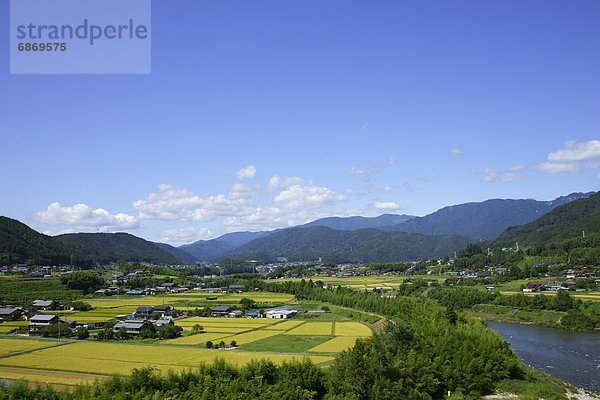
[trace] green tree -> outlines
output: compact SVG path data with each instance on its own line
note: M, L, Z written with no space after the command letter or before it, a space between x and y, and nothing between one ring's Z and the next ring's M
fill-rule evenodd
M104 284L104 281L98 276L95 273L87 271L76 271L72 273L65 275L60 278L62 284L66 286L70 289L78 290L82 290L86 294L92 293Z
M567 291L565 290L559 290L555 298L555 309L559 311L567 311L573 308L573 301L571 297Z
M206 348L210 349L213 348L213 342L211 341L207 341L205 345L206 347Z
M77 338L80 340L84 340L89 338L89 332L87 328L83 327L79 327L76 331Z
M138 337L142 339L152 338L156 338L157 334L156 333L156 329L153 323L149 321L145 321L140 329L140 332Z
M256 304L256 302L252 299L246 298L242 298L240 301L240 303L241 307L245 310L249 310L255 308Z

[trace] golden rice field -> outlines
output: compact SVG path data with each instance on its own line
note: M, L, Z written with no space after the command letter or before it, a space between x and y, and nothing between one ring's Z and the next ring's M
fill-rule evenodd
M0 341L0 355L31 349L54 346L58 344L58 342L32 339L7 338Z
M165 344L184 345L199 345L204 346L207 341L218 342L223 338L230 336L230 333L218 332L220 333L206 333L187 336L180 337L175 339L171 339L164 342Z
M310 349L307 351L314 353L334 353L342 351L353 347L355 343L358 338L349 336L340 336L329 340Z
M9 333L13 330L27 325L28 321L8 321L0 324L0 334L4 334Z
M336 322L316 321L225 318L211 318L194 317L178 320L178 324L189 330L196 324L202 325L207 333L191 335L154 344L139 344L123 342L73 342L69 343L47 340L0 338L0 365L0 378L58 385L73 385L114 374L129 374L132 369L151 366L161 371L195 368L202 362L210 363L217 357L222 357L228 362L238 365L244 364L254 359L267 358L278 364L307 356L317 365L331 363L334 353L352 347L357 337L368 336L372 333L367 326L357 322ZM307 348L292 350L286 346L286 341L296 342L302 337L310 338L321 336L326 341L303 353ZM258 351L243 350L243 345L277 337L283 340L277 340L278 347L271 350L268 346ZM222 350L204 348L207 341L215 343L236 341L242 348Z
M96 380L103 380L108 378L108 376L83 373L76 373L57 371L40 370L25 368L0 367L0 376L4 379L16 381L21 381L21 380L34 383L39 383L55 385L62 385L71 386L82 383L92 383Z
M264 329L269 330L274 330L285 331L296 327L304 323L304 321L292 320L288 321L278 322L272 325L270 325L264 328ZM278 320L274 320L272 321L276 321Z
M305 323L297 327L285 332L286 335L299 335L322 336L328 336L332 335L332 322L305 322Z
M296 355L290 354L270 354L266 355L256 352L238 351L223 351L190 347L161 345L142 345L118 343L77 342L60 346L43 349L8 357L0 358L0 367L7 367L26 368L47 371L58 371L103 374L128 374L134 368L140 368L146 366L153 366L162 371L193 368L204 362L211 362L217 357L222 357L228 362L238 365L245 364L251 360L266 357L276 363L300 358ZM322 364L332 361L332 356L309 356L315 364Z
M371 329L365 325L357 322L335 322L335 336L363 337L368 337L372 335Z

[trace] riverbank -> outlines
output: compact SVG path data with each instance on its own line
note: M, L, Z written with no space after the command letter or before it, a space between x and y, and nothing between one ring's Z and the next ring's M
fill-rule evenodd
M600 395L591 392L581 388L577 388L557 378L537 370L535 368L525 365L526 380L508 380L502 381L497 384L497 389L495 394L484 396L482 398L487 400L500 399L534 399L557 400L600 400Z
M541 326L545 327L563 329L568 330L559 322L568 313L559 311L547 310L525 310L507 306L488 304L477 304L466 311L472 316L483 321L490 321Z
M565 387L564 397L569 392L575 394L586 395L585 391L593 393L597 398L600 394L600 376L598 372L600 365L600 340L597 334L584 332L573 332L562 329L548 328L539 326L489 321L485 323L510 344L516 354L524 363L533 369L528 372L536 383L533 388L544 387L544 382L550 384L554 378L558 382L563 381L572 386L572 390ZM527 392L528 383L532 381L529 376L523 381L516 381L504 386L500 383L498 393L504 392L503 388L508 389L521 388ZM551 376L550 380L544 380L543 376ZM538 375L531 371L539 370ZM542 382L541 386L537 381Z

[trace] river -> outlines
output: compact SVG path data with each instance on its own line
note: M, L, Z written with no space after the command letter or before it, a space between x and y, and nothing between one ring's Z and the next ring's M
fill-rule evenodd
M526 364L556 377L576 387L600 394L600 334L591 333L573 332L560 329L510 323L486 322L486 325L498 332L506 341L510 343L515 352Z

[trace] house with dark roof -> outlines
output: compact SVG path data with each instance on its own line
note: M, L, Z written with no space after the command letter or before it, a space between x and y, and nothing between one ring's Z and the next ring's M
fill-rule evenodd
M128 321L121 321L116 324L113 328L113 333L120 332L121 328L125 328L128 337L134 337L139 335L141 329L144 324L144 321L138 320L130 320Z
M157 312L153 306L141 306L136 309L136 310L132 315L134 319L141 320L155 320L159 318L162 314L159 312Z
M3 321L12 321L19 320L23 317L24 317L26 313L24 309L19 307L6 307L4 308L0 308L0 319Z
M243 292L245 289L245 285L241 284L230 284L228 288L230 291L234 291Z
M232 308L228 306L215 306L217 307L213 307L211 311L211 315L214 317L227 316L232 310Z

